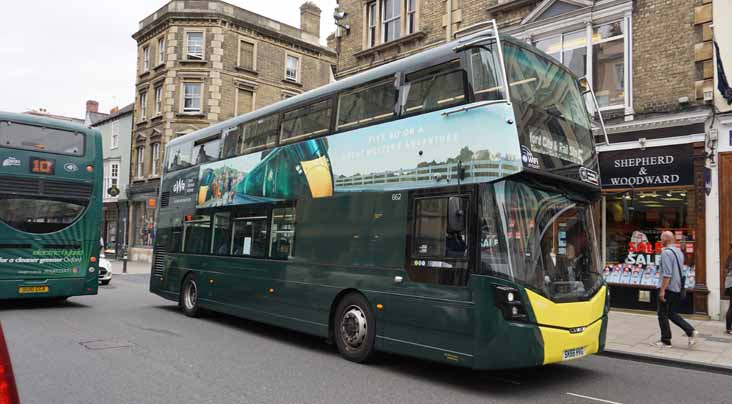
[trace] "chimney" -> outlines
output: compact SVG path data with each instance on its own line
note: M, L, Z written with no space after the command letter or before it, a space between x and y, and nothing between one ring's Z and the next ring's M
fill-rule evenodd
M300 29L305 32L319 38L320 34L320 21L321 9L317 5L310 1L306 1L300 8L301 14L301 20Z
M119 112L119 108L116 106L112 108L109 113L111 115L116 113Z
M86 103L86 112L89 113L89 112L96 113L98 112L99 104L97 101L92 100L88 100Z

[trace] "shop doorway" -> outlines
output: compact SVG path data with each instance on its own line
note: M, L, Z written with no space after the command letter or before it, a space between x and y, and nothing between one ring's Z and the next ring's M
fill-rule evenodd
M719 195L720 223L719 228L720 246L720 292L723 299L729 299L729 297L724 295L724 287L725 271L724 267L730 248L730 244L732 241L732 215L729 211L729 207L732 206L732 152L720 153L719 158Z

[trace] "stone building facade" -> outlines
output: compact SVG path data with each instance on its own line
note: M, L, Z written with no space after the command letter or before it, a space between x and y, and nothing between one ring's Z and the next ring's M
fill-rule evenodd
M338 0L338 8L346 16L338 22L342 26L332 40L339 51L336 77L340 79L443 43L487 26L486 22L495 19L501 32L531 44L563 63L579 76L586 76L597 96L599 111L606 120L610 144L598 144L601 168L616 156L635 154L648 156L681 153L675 163L664 170L683 170L671 178L679 180L660 186L603 186L601 242L605 263L613 265L625 259L621 251L635 230L654 241L664 229L674 231L695 279L687 310L717 318L720 309L719 260L708 262L708 245L716 243L716 236L707 230L710 219L705 188L709 158L708 148L714 84L712 33L713 9L711 0ZM623 293L629 307L652 309L655 298L639 291L618 289L615 300L621 302ZM626 213L635 218L628 223L616 220ZM602 176L639 174L606 171ZM632 212L625 212L623 200L632 202Z
M91 125L100 131L102 137L104 178L102 187L103 201L103 220L101 230L102 240L104 241L105 253L117 258L123 247L126 234L126 225L128 221L128 212L127 189L129 182L131 147L131 141L133 122L133 103L120 109L115 107L103 118Z
M131 259L150 259L159 181L163 170L164 150L167 142L176 137L326 84L332 80L335 52L320 44L320 9L309 1L301 6L301 30L218 0L173 0L141 21L138 31L132 35L138 45L137 75L129 193L130 205L129 239Z

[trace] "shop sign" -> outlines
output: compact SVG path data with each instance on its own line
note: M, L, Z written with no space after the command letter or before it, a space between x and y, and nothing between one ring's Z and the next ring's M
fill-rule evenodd
M678 145L641 149L612 151L599 153L602 188L640 188L687 185L693 185L693 175L692 160L693 150L691 144Z

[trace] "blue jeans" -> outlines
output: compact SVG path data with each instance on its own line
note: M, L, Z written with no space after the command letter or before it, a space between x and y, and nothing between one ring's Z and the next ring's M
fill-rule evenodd
M677 313L679 302L680 304L681 298L680 293L666 290L665 295L666 302L658 301L658 319L661 332L661 341L666 344L671 344L671 338L672 338L669 320L684 330L687 336L691 336L694 330L695 329Z

